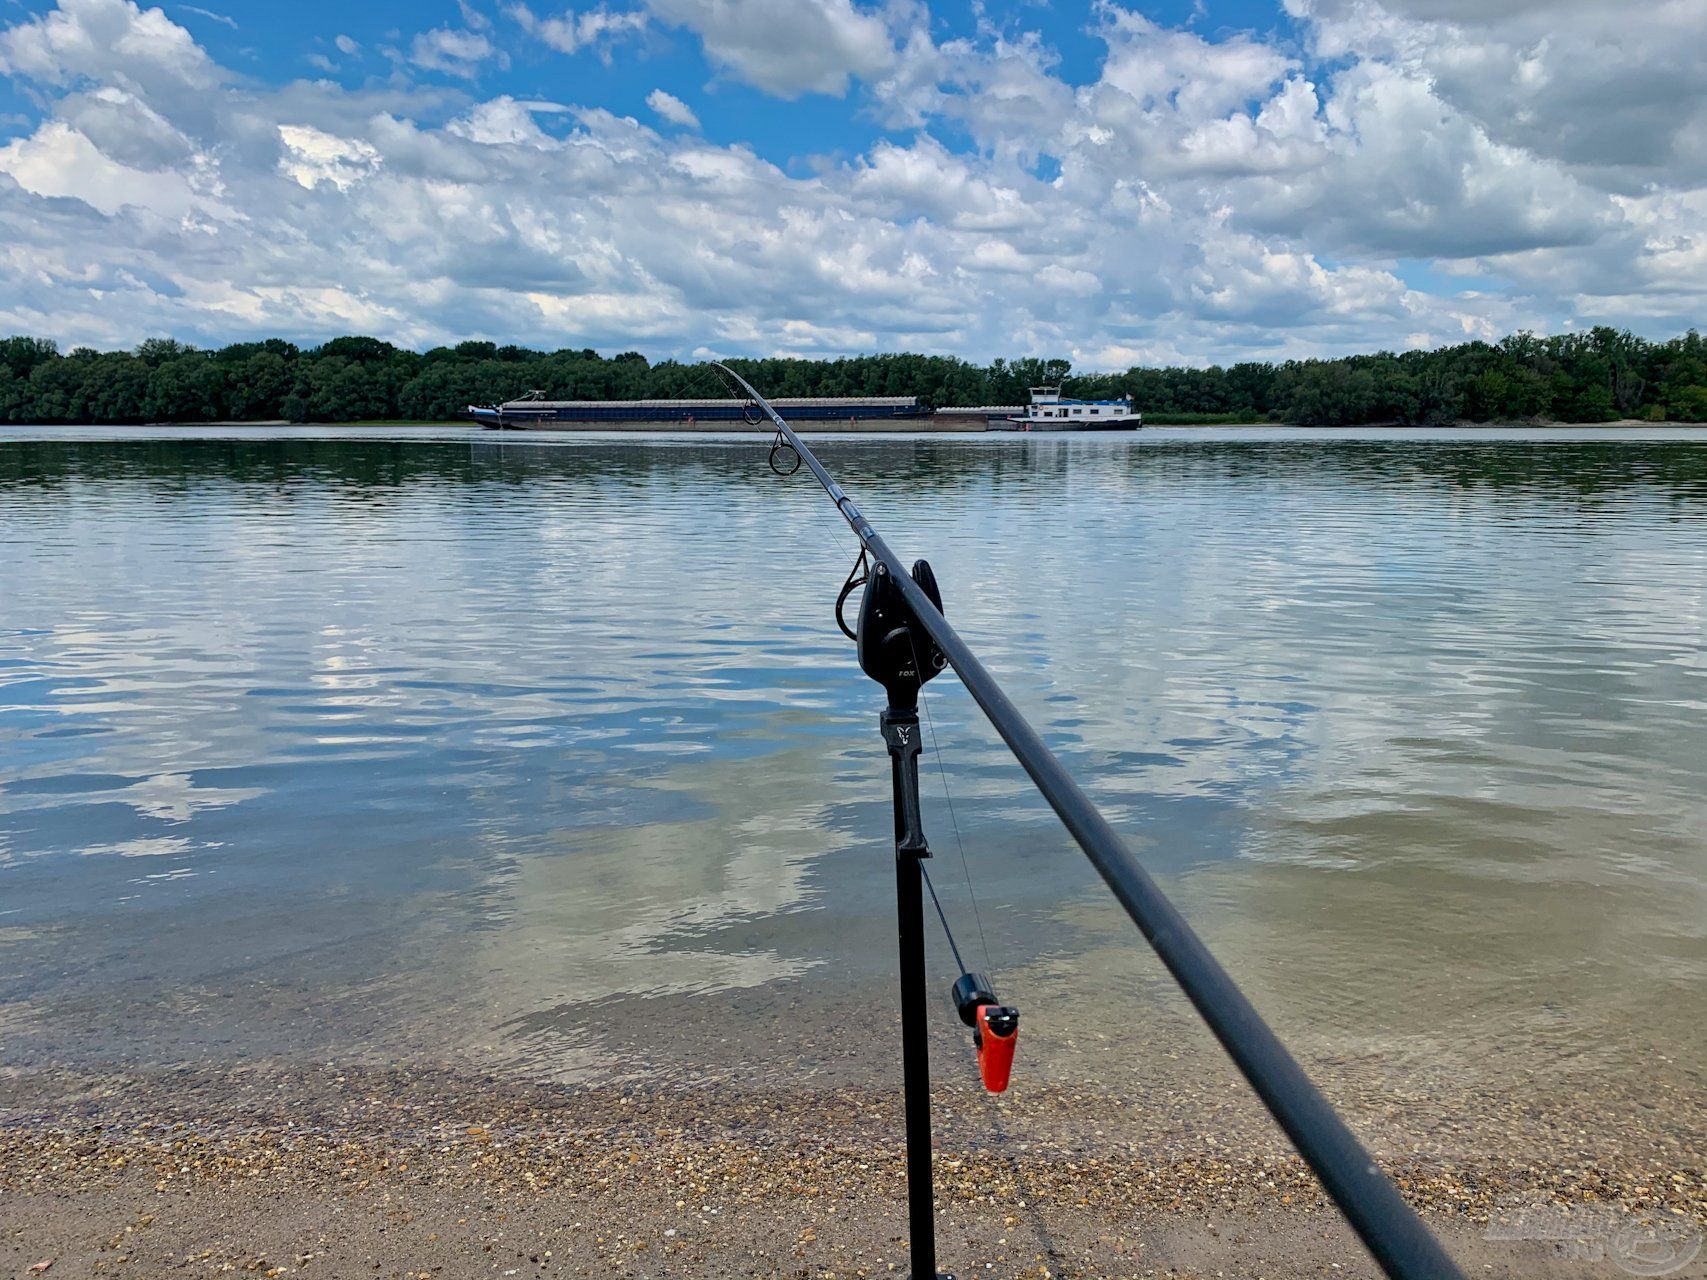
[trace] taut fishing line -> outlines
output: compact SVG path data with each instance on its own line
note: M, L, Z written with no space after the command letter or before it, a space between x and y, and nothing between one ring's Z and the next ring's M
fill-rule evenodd
M980 949L987 969L994 968L972 878L963 835L959 826L945 764L928 702L921 689L920 704L925 713L927 731L936 762L979 938ZM869 579L870 557L862 544L837 599L834 614L838 626L850 640L857 640L857 634L845 622L844 608L847 598ZM925 865L921 862L920 867L957 966L961 973L967 972L940 899ZM814 526L823 528L844 556L850 553L838 522L820 511L810 521ZM791 475L799 464L799 455L784 443L795 459L795 466L786 471L778 470L774 460L775 444L773 448L772 470L783 476ZM919 659L914 642L915 663Z
M938 771L986 970L994 967L953 797L939 738L934 729L934 717L920 689L920 701L925 714L925 727ZM996 1008L988 977L970 972L964 961L940 896L923 860L918 865L960 976L955 989L967 1000L983 999ZM835 602L834 615L839 629L857 644L858 634L846 623L844 610L847 599L869 581L873 566L868 551L862 543ZM801 466L800 454L778 426L768 459L771 471L787 478ZM851 554L840 526L844 523L819 510L807 523L824 531L844 558ZM759 426L766 420L753 400L743 410L743 419L750 425ZM968 1004L959 1009L962 1019L975 1026L977 1018L975 1005ZM909 629L908 636L916 666L920 662L916 640ZM721 369L716 371L727 390L735 390ZM982 1045L981 1029L976 1028L975 1045Z
M980 949L987 970L994 968L980 911L962 831L959 826L946 767L927 697L921 688L919 700L925 715L926 727L948 811L978 936ZM870 569L869 555L862 545L836 602L835 615L838 626L851 641L858 639L844 619L843 608L848 597L868 580ZM960 973L967 972L940 899L926 868L922 862L920 866ZM811 524L825 530L844 557L849 552L837 520L816 508ZM775 461L776 444L772 446L772 470L783 476L791 475L800 462L798 453L784 443L794 458L794 467L786 471L779 470ZM915 664L920 660L913 640ZM780 429L776 438L782 439Z
M921 691L920 704L925 713L927 732L938 769L958 852L980 942L980 947L987 968L994 968L991 958L963 839L959 826L939 739L935 732L928 698Z

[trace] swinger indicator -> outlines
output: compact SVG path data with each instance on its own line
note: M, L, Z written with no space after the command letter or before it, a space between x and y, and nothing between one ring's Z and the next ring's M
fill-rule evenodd
M951 995L961 1021L972 1028L981 1080L989 1092L1000 1093L1008 1088L1017 1042L1019 1010L999 1003L988 978L979 973L964 972L953 985Z

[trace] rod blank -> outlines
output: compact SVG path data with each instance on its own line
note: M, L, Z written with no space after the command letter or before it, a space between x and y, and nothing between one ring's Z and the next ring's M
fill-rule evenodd
M743 389L809 468L871 556L888 569L907 602L989 720L1316 1176L1381 1268L1396 1280L1463 1280L1462 1273L1142 865L890 549L794 430L739 374L718 363L714 365Z

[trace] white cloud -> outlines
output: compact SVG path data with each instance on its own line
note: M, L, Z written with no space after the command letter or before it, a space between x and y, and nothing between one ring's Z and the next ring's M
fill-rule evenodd
M202 199L191 180L176 171L150 171L118 162L106 155L84 134L61 122L50 122L28 137L17 139L0 149L0 167L20 184L39 195L75 198L110 216L128 208L142 210L176 221L196 210Z
M227 77L182 27L172 23L160 9L140 10L136 5L112 0L64 0L55 11L17 23L0 34L0 73L55 86L69 85L86 78L137 92L175 95L209 90Z
M217 23L227 26L232 29L239 29L239 24L229 16L196 6L187 4L181 4L175 7L182 11L193 14Z
M357 55L361 49L361 44L346 34L340 34L335 37L334 43L337 50L347 56Z
M700 127L700 121L692 109L680 99L661 89L655 89L648 94L646 101L649 108L665 121L697 131Z
M373 146L361 140L341 138L307 125L280 125L278 130L284 151L279 163L280 170L309 190L324 182L343 192L378 168L379 154Z
M410 49L409 61L418 67L472 79L478 72L480 64L495 55L497 50L488 37L475 31L439 28L415 35Z
M1255 174L1248 187L1246 220L1250 226L1300 235L1308 231L1352 250L1394 256L1459 259L1585 242L1597 238L1618 215L1604 194L1587 189L1561 167L1489 138L1483 129L1443 105L1426 83L1381 63L1365 63L1339 74L1326 112L1319 167L1305 171L1315 181L1299 181L1296 169Z
M811 3L770 9L754 0L668 0L648 10L505 11L576 52L642 31L649 13L698 29L727 73L782 95L863 87L858 103L900 131L859 153L793 169L743 146L705 142L687 105L660 88L646 100L669 131L586 104L542 102L394 81L355 91L324 80L270 87L229 73L162 13L121 0L63 0L58 9L0 30L0 66L46 113L0 149L0 328L107 346L162 332L208 342L275 333L308 339L358 329L416 345L478 336L675 354L911 348L969 355L1070 353L1083 364L1285 356L1453 341L1515 328L1626 321L1659 332L1697 323L1707 303L1707 143L1639 110L1644 89L1619 81L1622 151L1594 141L1589 71L1557 60L1543 5L1480 9L1454 0L1295 0L1306 42L1293 49L1247 33L1204 38L1107 5L1096 11L1104 58L1073 82L1042 38L1011 28L936 42L919 10ZM1663 73L1688 16L1663 3L1626 14L1627 39L1607 57L1633 82L1646 56ZM463 77L501 57L492 36L466 23L422 35L427 64ZM1496 89L1469 83L1481 41L1512 50L1517 72ZM1527 136L1523 111L1558 111L1548 136ZM1588 30L1604 27L1604 8L1572 0Z
M101 87L66 96L59 104L58 119L88 140L101 157L146 171L198 165L197 149L192 139L134 93L115 87Z
M533 117L535 111L553 114L555 105L523 102L505 96L477 104L467 116L451 122L446 131L485 145L523 145L543 150L551 148L555 143L536 123Z
M1131 98L1142 110L1165 106L1190 118L1220 118L1265 95L1296 66L1291 58L1248 35L1240 34L1215 43L1189 32L1164 28L1135 12L1104 3L1099 10L1103 20L1101 35L1110 50L1102 68L1101 83Z
M879 117L893 129L923 130L944 123L963 129L998 168L1014 165L1030 166L1046 155L1064 155L1078 127L1075 91L1055 74L1056 57L1035 33L1014 37L986 28L979 40L960 39L937 45L922 28L916 28L902 42L896 62L871 88Z
M529 34L551 48L563 53L572 54L585 50L596 50L608 63L612 44L643 34L648 24L648 16L643 10L611 12L604 4L579 12L565 10L562 14L540 18L524 2L507 5L505 12Z
M1322 57L1378 59L1425 80L1440 100L1479 126L1494 140L1564 164L1584 179L1632 193L1649 183L1697 185L1707 177L1707 83L1702 52L1707 46L1707 5L1697 0L1657 0L1637 6L1611 0L1524 0L1495 4L1468 0L1284 0L1289 11L1307 20L1315 49Z
M889 70L897 57L887 25L879 14L857 7L848 0L647 0L652 11L664 22L692 29L700 38L709 57L737 77L775 95L791 99L808 92L845 94L850 78L871 79Z

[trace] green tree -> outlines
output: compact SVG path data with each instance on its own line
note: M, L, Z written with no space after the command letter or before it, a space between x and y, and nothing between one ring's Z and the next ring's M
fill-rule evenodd
M1380 352L1337 359L1183 368L1134 367L1125 371L1074 375L1067 360L1026 356L976 364L950 357L893 352L830 359L766 358L734 362L752 381L773 396L915 395L932 405L1024 403L1029 386L1060 384L1068 395L1104 399L1129 394L1146 414L1273 418L1315 424L1391 422L1418 424L1538 418L1592 422L1633 415L1655 420L1699 418L1707 373L1707 345L1696 331L1657 344L1607 325L1551 337L1517 332L1497 343L1470 342L1428 351ZM170 338L148 339L132 353L60 352L51 340L17 335L0 342L0 416L12 421L103 422L231 417L348 420L402 416L422 420L458 417L467 405L499 402L536 387L559 399L720 397L728 391L705 364L647 360L632 350L607 358L588 348L545 352L475 340L415 353L373 337L349 334L305 352L280 338L236 343L209 354Z
M76 423L87 419L85 389L91 365L90 361L59 358L35 365L28 379L28 401L25 420L48 423Z
M403 370L387 361L372 359L355 360L339 355L311 359L300 369L293 389L284 399L282 407L285 417L300 421L343 422L392 418L396 416L397 391L403 377Z
M4 365L16 380L28 379L36 367L59 358L57 345L53 340L24 336L12 336L0 341L0 365Z
M150 366L158 366L194 352L195 348L171 338L151 338L143 341L136 349L136 356Z
M1668 417L1677 421L1701 423L1707 421L1707 385L1679 386L1672 391L1666 408Z
M272 350L262 349L251 354L241 361L229 363L229 411L233 419L247 421L276 419L283 416L283 400L291 388L293 379L290 365L284 356Z
M367 336L346 336L329 340L320 347L316 354L322 358L341 358L355 363L384 362L398 355L398 348L387 342Z
M147 415L151 373L147 365L130 353L116 352L96 357L96 366L87 372L85 403L89 422L105 424L142 422Z
M226 368L205 353L191 352L164 361L154 368L150 377L144 412L150 421L203 422L228 418Z

